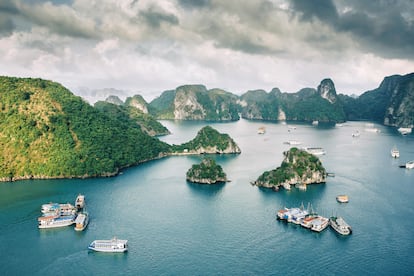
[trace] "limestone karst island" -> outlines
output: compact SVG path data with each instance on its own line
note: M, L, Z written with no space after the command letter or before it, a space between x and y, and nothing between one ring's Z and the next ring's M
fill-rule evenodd
M325 183L327 174L326 171L318 157L303 150L294 147L283 153L284 157L281 166L273 170L265 172L255 181L252 184L262 187L278 190L281 186L289 190L292 185L296 185L302 189L306 189L306 184Z
M187 171L186 176L187 180L194 183L207 184L213 184L227 182L228 180L226 174L223 170L221 166L216 163L213 159L209 158L204 158L200 164L195 164Z

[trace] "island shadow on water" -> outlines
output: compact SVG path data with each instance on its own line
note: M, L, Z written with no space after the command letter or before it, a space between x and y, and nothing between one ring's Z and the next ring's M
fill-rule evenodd
M196 194L200 196L206 197L217 196L222 192L224 187L226 183L225 182L221 182L213 184L204 184L194 183L186 180L187 186L192 193L192 194Z

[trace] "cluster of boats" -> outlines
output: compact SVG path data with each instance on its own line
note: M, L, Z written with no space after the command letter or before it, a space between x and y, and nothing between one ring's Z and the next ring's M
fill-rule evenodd
M394 158L398 158L400 157L400 153L397 147L395 145L391 150L391 156ZM410 169L414 169L414 160L410 161L409 161L404 164L406 165L400 165L400 167Z
M57 203L51 203L43 204L41 207L42 216L38 218L38 228L42 229L49 228L54 228L67 226L75 224L74 230L79 231L83 231L89 223L89 215L86 210L85 195L79 194L76 199L74 205L67 203L63 204ZM115 237L109 240L94 240L88 247L89 250L101 252L105 252L120 253L128 251L128 245L127 240L118 239Z
M304 209L302 204L301 208L296 207L292 208L286 208L282 209L277 212L277 219L300 225L305 228L309 229L316 232L321 232L326 229L330 225L337 233L344 235L348 235L352 233L352 229L345 221L342 217L333 216L329 218L324 217L308 209Z
M85 208L85 196L80 194L79 194L75 201L75 205L68 203L63 204L59 203L53 203L43 204L41 207L42 216L38 218L38 228L42 229L63 227L68 226L75 224L74 230L79 231L83 231L86 227L89 221L89 216Z

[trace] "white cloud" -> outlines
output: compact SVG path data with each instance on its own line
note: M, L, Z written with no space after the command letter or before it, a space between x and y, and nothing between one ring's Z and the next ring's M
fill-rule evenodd
M187 1L169 0L152 1L148 0L105 0L97 1L75 0L59 5L48 2L42 3L12 0L6 10L13 10L7 15L7 32L0 37L0 75L40 77L57 81L73 89L86 86L92 89L108 87L137 91L150 95L188 83L204 84L209 88L217 87L239 94L251 89L264 89L268 91L275 86L284 91L295 92L304 87L316 87L323 78L332 78L339 93L360 93L377 87L386 75L409 73L414 66L413 57L400 57L406 49L396 50L399 56L391 57L383 54L385 50L377 47L367 48L368 42L350 31L338 31L338 27L318 18L304 20L294 15L289 2L281 0L252 0L241 5L239 1L199 1L195 4ZM355 11L356 0L336 0L342 16ZM406 11L403 18L408 18Z

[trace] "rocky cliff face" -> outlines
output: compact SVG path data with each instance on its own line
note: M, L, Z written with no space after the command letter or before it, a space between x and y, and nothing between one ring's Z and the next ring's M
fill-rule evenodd
M201 85L186 85L178 87L175 91L166 91L161 96L150 103L150 111L155 116L160 119L193 120L220 121L233 121L239 119L237 101L238 97L230 93L220 89L215 89L207 90L205 86Z
M199 85L188 85L184 86L176 88L176 95L174 101L174 119L181 120L204 120L206 117L206 111L202 104L198 101L196 93L203 93L201 94L207 93L205 86Z
M335 103L337 99L337 97L335 87L333 81L330 79L323 79L317 89L319 95L323 98L327 100L331 103Z
M345 98L346 102L345 108L349 119L370 120L381 122L385 125L401 127L414 127L414 72L403 76L399 75L395 75L384 78L384 79L378 88L368 91L364 93L356 99Z
M135 95L132 97L128 97L125 102L126 107L127 106L131 106L141 111L145 114L148 114L148 104L141 95Z
M402 127L414 127L414 73L408 75L396 77L395 76L395 80L389 82L387 86L387 90L389 91L390 97L389 103L386 108L384 116L384 124L386 125Z

